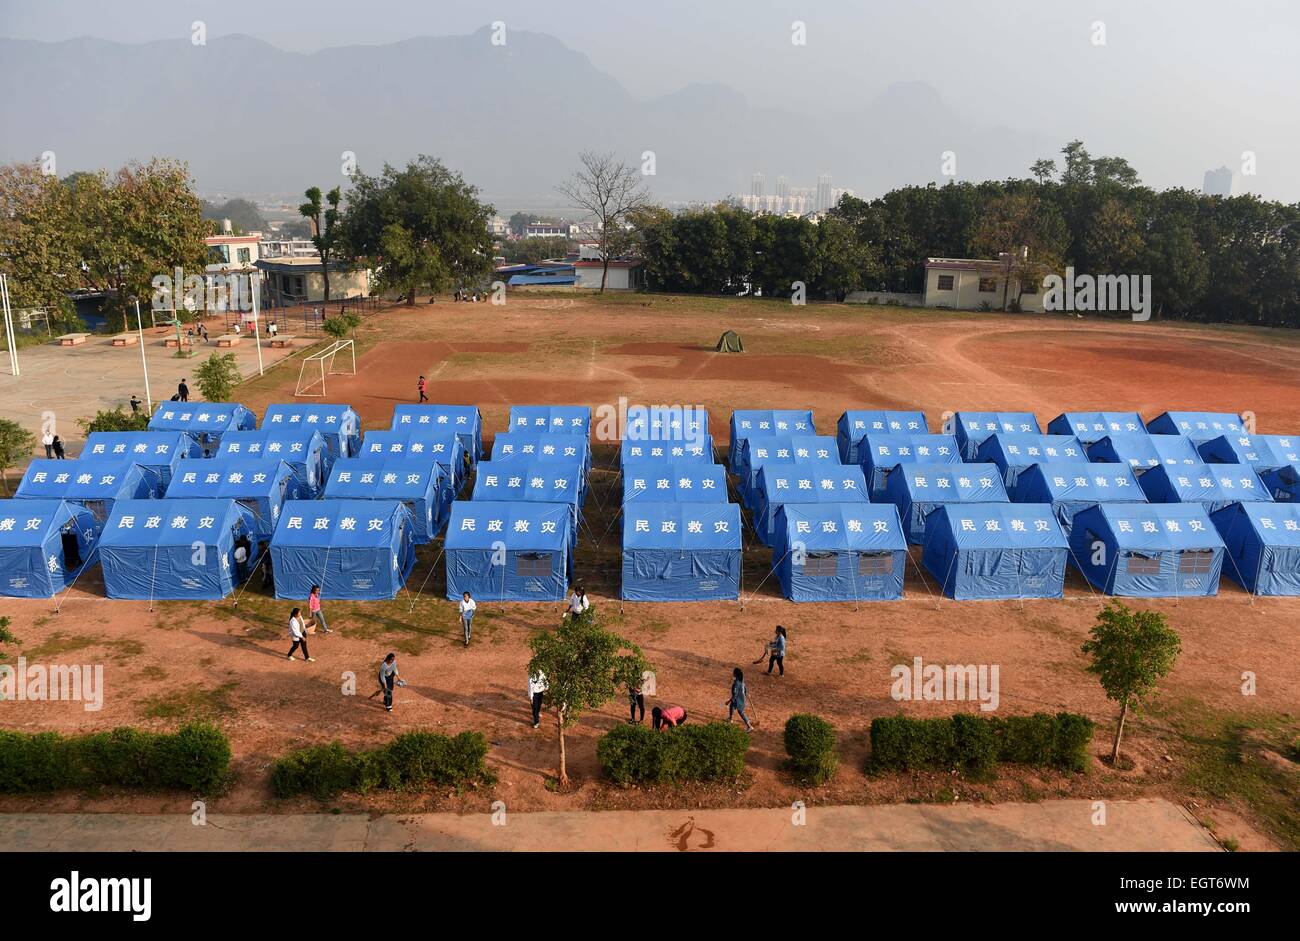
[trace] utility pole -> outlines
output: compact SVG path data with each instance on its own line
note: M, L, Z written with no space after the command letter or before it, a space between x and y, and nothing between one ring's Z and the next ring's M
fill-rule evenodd
M147 359L145 351L145 337L143 332L142 321L139 299L137 297L135 304L139 337L139 343L141 355L143 375L146 392L146 400L149 413L152 414L153 409L150 388L147 366Z
M6 340L9 350L11 365L11 374L16 377L20 375L16 346L15 332L13 326L11 305L7 274L0 274L0 305L2 305Z

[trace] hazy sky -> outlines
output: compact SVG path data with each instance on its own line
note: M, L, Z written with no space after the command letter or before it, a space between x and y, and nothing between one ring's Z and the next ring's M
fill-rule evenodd
M210 37L243 32L297 52L358 43L383 43L416 36L466 33L499 19L510 28L549 33L585 55L638 96L657 96L692 82L720 82L734 87L754 103L830 113L871 97L894 81L925 80L968 121L1035 130L1061 142L1082 136L1092 153L1128 156L1148 185L1200 187L1204 170L1223 165L1240 168L1243 150L1256 154L1258 174L1243 181L1247 189L1290 202L1300 200L1300 3L1295 0L938 0L591 0L408 0L0 0L0 36L50 40L89 35L128 43L188 36L192 20L204 20ZM791 23L806 22L807 46L791 44ZM1105 45L1093 44L1096 23L1104 24Z

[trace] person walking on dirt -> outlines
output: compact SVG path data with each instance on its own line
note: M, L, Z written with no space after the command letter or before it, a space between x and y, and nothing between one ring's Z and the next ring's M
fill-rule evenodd
M531 706L532 728L537 729L540 725L540 716L544 693L548 690L548 683L544 672L539 671L534 674L530 674L528 681L528 688Z
M378 672L379 689L370 695L370 700L382 694L384 698L384 706L386 711L391 712L393 708L393 692L395 686L405 687L405 681L399 678L395 653L389 652L379 667Z
M629 723L639 724L645 717L645 700L642 691L641 680L628 685L628 690L630 714Z
M58 435L54 435L51 446L56 460L66 460L66 456L63 443Z
M178 383L177 392L180 402L188 402L189 394L189 388L184 378Z
M652 709L652 727L656 732L681 725L687 720L688 716L685 708L678 705L668 705L661 707L657 706Z
M53 448L54 438L53 434L47 431L42 438L42 443L44 447L46 459L54 459L54 453Z
M134 393L130 397L129 403L132 415L138 415L140 407L142 403Z
M314 662L314 658L310 657L306 641L307 635L305 626L301 617L300 608L294 607L291 611L289 622L289 629L292 645L286 659L293 660L294 651L301 648L304 662Z
M567 612L571 619L576 620L585 612L590 609L590 602L584 588L579 585L574 588L571 596L568 601Z
M468 648L471 638L472 620L477 606L469 591L464 591L461 601L457 603L462 623L464 635L464 644Z
M766 656L768 660L766 674L771 676L774 666L778 668L780 676L784 676L784 659L787 642L786 629L779 625L775 628L775 637L765 645L764 652L753 664L760 664Z
M728 708L728 721L729 725L734 715L738 714L743 721L746 732L752 732L752 726L745 712L747 701L747 692L741 668L737 667L733 669L733 678L729 700L725 704Z
M320 593L321 590L319 585L313 585L309 593L308 604L309 613L324 634L332 633L331 632L323 615Z
M423 403L429 401L427 394L427 381L424 375L420 375L418 379L417 385L419 396L418 402Z

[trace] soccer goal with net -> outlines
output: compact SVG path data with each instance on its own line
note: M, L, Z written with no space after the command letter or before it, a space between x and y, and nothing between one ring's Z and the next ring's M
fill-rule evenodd
M315 396L324 397L326 393L326 380L329 375L355 375L356 371L354 340L349 339L335 340L324 349L303 359L300 368L300 373L295 396Z

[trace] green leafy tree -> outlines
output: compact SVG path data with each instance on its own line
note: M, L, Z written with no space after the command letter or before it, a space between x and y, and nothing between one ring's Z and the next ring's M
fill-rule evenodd
M1036 160L1031 166L1030 171L1031 175L1041 184L1049 181L1055 176L1057 168L1054 159L1044 159Z
M1008 308L1010 281L1015 277L1022 288L1040 281L1045 272L1059 269L1062 265L1062 255L1067 238L1064 223L1059 214L1033 194L1015 193L999 197L984 208L974 240L976 252L989 258L1000 258L1003 263L1003 292L1001 310Z
M343 339L353 332L361 322L361 317L354 313L349 312L325 319L322 325L324 331L337 339Z
M242 198L234 198L221 205L208 202L203 203L202 218L219 224L223 220L229 219L235 234L243 234L268 231L269 227L265 219L254 203Z
M150 417L146 412L129 413L119 406L112 410L102 410L97 412L91 419L82 418L76 421L86 434L101 432L143 431L148 429Z
M544 673L548 686L543 698L543 706L555 709L559 746L559 781L562 787L568 785L565 733L586 711L601 708L629 684L638 682L648 667L639 647L619 636L602 628L594 612L588 611L582 617L566 619L557 630L535 636L530 644L533 654L528 666L530 675Z
M562 257L569 251L569 239L562 237L545 237L543 238L525 238L514 240L508 240L502 243L500 253L509 264L533 264L549 258Z
M9 492L6 470L11 466L30 456L36 442L35 436L16 422L10 419L0 418L0 480L3 484L5 492Z
M341 241L339 229L341 192L339 187L332 188L325 197L326 207L322 202L322 194L319 188L314 186L305 191L306 202L300 205L298 212L312 224L312 240L321 258L324 293L324 299L327 303L330 298L329 265Z
M55 323L70 323L76 318L67 292L82 286L79 249L84 221L75 214L72 186L42 173L38 162L0 165L0 269L8 275L11 303L14 308L45 307Z
M874 251L870 245L858 241L850 224L841 218L828 214L817 226L817 274L813 284L819 293L831 296L841 302L849 292L855 291L876 279Z
M494 244L487 227L494 208L479 201L478 190L434 158L422 155L400 170L386 164L378 177L357 173L342 219L343 251L348 259L375 269L378 291L396 290L404 293L408 304L414 305L417 290L424 287L435 293L447 290L451 284L471 284L483 280L491 271Z
M1097 674L1107 697L1121 706L1111 757L1112 764L1117 766L1126 721L1131 709L1137 710L1155 691L1157 683L1170 672L1181 650L1179 636L1168 624L1164 614L1148 610L1133 610L1113 598L1099 614L1088 641L1083 644L1082 651L1092 659L1088 671Z
M206 362L202 363L195 371L196 384L206 400L210 402L229 402L236 386L243 380L234 353L221 354L213 353Z
M17 645L21 643L17 637L16 638L10 630L11 620L8 616L0 616L0 644L6 644Z

